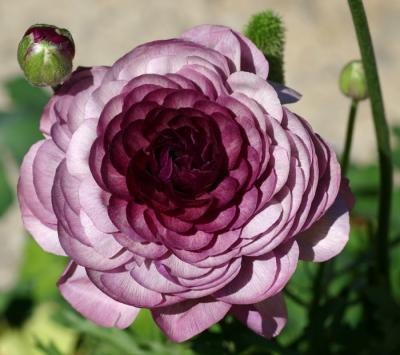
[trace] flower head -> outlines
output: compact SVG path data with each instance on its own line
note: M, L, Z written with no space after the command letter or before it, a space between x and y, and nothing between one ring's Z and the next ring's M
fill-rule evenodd
M344 95L353 99L357 101L365 100L368 96L368 89L363 66L362 62L359 60L353 60L344 66L340 74L339 84L341 90Z
M24 159L19 184L19 198L25 226L45 250L70 257L70 262L58 284L61 292L68 302L86 317L103 326L128 327L141 308L150 308L157 324L174 341L183 341L201 332L230 313L256 332L267 337L276 336L286 323L286 311L281 292L295 270L299 259L324 261L338 254L347 242L349 229L348 213L351 197L342 179L334 152L310 127L306 121L282 106L287 100L294 101L293 92L281 86L276 89L267 81L269 62L250 40L229 28L218 26L200 26L185 32L180 38L147 43L134 49L110 67L97 67L77 70L48 103L40 124L45 139L34 145Z
M32 85L39 86L54 86L59 84L71 73L72 67L72 61L74 57L75 51L74 43L71 35L68 30L59 28L51 25L38 24L30 27L25 33L18 47L18 61L27 79Z

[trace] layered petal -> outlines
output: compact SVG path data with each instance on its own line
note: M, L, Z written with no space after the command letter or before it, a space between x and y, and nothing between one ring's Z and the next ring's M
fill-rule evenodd
M297 235L296 239L299 245L300 251L300 259L320 262L328 260L340 253L343 249L348 241L350 224L349 223L349 211L352 206L351 201L352 198L347 186L342 187L334 203L324 215L307 230Z
M210 298L203 298L205 299L187 301L166 307L158 308L151 311L154 319L157 324L170 339L177 342L182 342L202 332L222 319L228 312L232 305L226 303L214 300Z
M107 327L127 328L135 319L141 309L121 303L109 297L94 285L88 277L84 268L73 262L70 262L57 284L60 291L64 298L79 312L84 316L94 322L102 326Z
M278 294L268 299L250 306L240 306L236 305L232 307L231 312L236 318L256 333L269 339L278 335L285 326L287 319L287 309L282 294Z
M306 121L281 105L299 100L300 94L291 89L268 81L268 61L248 38L224 26L202 25L186 31L180 38L146 43L132 50L109 67L78 68L56 93L46 107L41 120L41 129L46 138L33 146L23 161L18 188L18 195L25 226L45 250L70 257L71 261L58 283L61 293L71 305L86 317L103 326L125 328L134 320L140 308L150 308L157 324L174 341L183 341L203 331L230 312L255 332L268 338L276 336L285 324L287 316L281 292L293 274L299 260L324 261L338 254L347 242L349 230L348 214L352 204L351 194L342 180L339 164L331 147L313 131Z

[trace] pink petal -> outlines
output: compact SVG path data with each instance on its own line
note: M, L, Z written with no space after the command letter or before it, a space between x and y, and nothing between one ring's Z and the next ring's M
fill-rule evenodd
M158 41L147 43L137 47L117 61L112 67L105 80L120 79L129 80L142 74L151 73L175 73L169 69L180 70L178 64L184 65L188 63L188 57L196 56L202 58L222 71L227 76L229 72L228 64L224 56L217 52L195 43L177 39ZM175 66L169 67L174 64L175 62Z
M90 218L94 224L100 231L108 233L116 232L118 229L112 222L108 214L109 194L100 188L95 181L92 176L87 176L82 182L79 187L79 199L81 207Z
M55 225L50 227L45 225L38 220L29 210L25 209L25 207L21 207L22 217L24 226L31 234L37 243L41 246L43 250L57 255L66 256L64 249L62 248L58 238L58 234Z
M146 242L146 239L141 236L133 230L127 219L127 212L128 202L124 200L118 198L112 195L109 202L108 211L110 218L115 226L117 226L120 232L121 232L125 235L124 239L128 238L134 241L139 242ZM120 244L125 245L124 242ZM127 241L127 242L129 246L129 241Z
M120 81L112 81L101 85L95 90L93 92L87 102L86 107L85 113L88 118L94 118L98 119L103 110L104 106L113 98L120 94L122 90L127 83L126 81Z
M279 201L273 200L265 209L255 215L244 227L242 231L242 238L248 239L253 238L258 235L264 233L270 229L273 225L277 223L283 212L282 209L281 202Z
M74 97L80 93L85 93L92 90L99 85L101 79L107 69L106 67L95 67L93 68L79 68L72 73L70 77L50 100L46 106L43 113L40 124L40 130L47 135L49 135L52 125L57 122L67 122L69 111L73 109L71 105L74 100Z
M171 340L178 342L182 342L202 332L214 324L220 321L227 313L231 307L231 305L208 298L201 300L192 300L161 308L157 308L152 310L153 317L156 323Z
M116 301L105 294L92 283L88 277L84 268L71 261L58 282L58 286L63 297L79 312L84 316L94 322L104 327L108 327L127 328L135 319L141 309L134 307Z
M187 65L182 68L179 73L185 77L192 80L198 86L199 86L203 93L210 98L214 99L219 96L229 93L221 77L217 72L210 69L201 65L191 64L193 65Z
M168 250L165 246L161 244L140 242L136 241L129 236L123 233L113 233L114 238L123 246L133 253L133 254L141 256L148 259L156 259L160 258L166 254L167 254Z
M254 74L246 72L235 72L228 77L227 82L234 93L241 93L254 100L269 114L280 122L282 119L283 114L282 107L277 94L273 87L260 77Z
M213 238L213 234L207 233L199 230L194 233L189 235L182 235L178 233L171 231L167 231L167 235L162 237L165 244L171 248L177 249L190 250L198 250L203 248L207 246L211 242Z
M287 319L287 309L282 294L278 294L257 304L246 306L240 306L236 305L232 307L231 311L237 319L239 319L244 324L256 333L269 339L278 335L285 326Z
M52 170L47 171L46 185L40 184L40 181L37 176L37 172L34 171L34 164L42 147L54 146L57 151L60 151L58 149L51 140L42 140L33 145L25 156L21 166L20 178L18 184L18 194L21 206L23 205L30 210L32 215L38 218L43 224L56 224L56 219L52 208L51 207L51 200L47 201L46 204L48 208L45 208L38 195L37 187L41 188L42 200L45 200L51 190L51 188L54 178L55 170L57 167L57 162L60 163L59 158L59 154L57 154L57 160L51 164ZM43 161L46 155L45 153L40 160ZM35 187L35 180L38 185ZM40 165L44 165L41 162Z
M144 262L142 265L133 267L133 268L130 272L130 274L135 280L137 282L144 287L151 290L162 293L174 293L181 292L187 290L187 288L181 285L176 282L172 278L168 278L161 274L157 268L154 262Z
M121 245L121 251L114 256L109 258L97 252L95 248L87 246L74 236L69 234L65 227L59 224L58 229L58 234L62 247L70 257L80 265L89 268L95 268L98 270L111 270L124 264L132 258L132 254L126 251L125 252Z
M59 255L66 255L60 244L57 233L57 219L52 210L51 212L44 208L37 195L33 182L33 175L32 168L37 152L46 141L40 141L31 147L24 159L21 168L21 174L17 188L23 223L25 227L32 235L37 242L45 251ZM51 185L47 187L51 188Z
M239 211L239 215L234 224L231 229L239 228L246 224L251 217L255 211L257 207L260 193L255 186L253 188L246 192L242 198L238 206Z
M168 297L159 293L146 288L142 286L132 278L129 271L120 270L112 272L100 272L95 270L87 269L88 276L93 283L109 296L123 303L137 307L143 308L144 307L149 308L157 306L163 306L166 302L166 298L168 301ZM171 296L169 296L176 302L177 302L181 299Z
M228 58L234 66L236 71L242 70L255 73L264 79L266 79L268 72L268 63L259 49L248 39L239 33L227 27L212 25L201 25L184 32L181 37L213 49L219 52Z
M275 295L281 291L285 286L290 279L295 271L298 263L299 255L299 249L297 241L290 241L282 244L273 251L275 255L277 260L278 268L276 279L271 287L263 296L265 298L269 298Z
M92 67L94 68L87 69L88 73L87 79L81 81L78 88L71 91L70 93L72 98L68 107L66 115L63 117L67 124L70 129L71 133L75 132L78 128L86 119L91 118L86 113L86 106L91 95L95 89L99 87L104 77L108 70L108 67Z
M72 137L66 154L68 171L73 175L79 178L83 178L90 174L89 161L90 150L93 143L96 138L97 119L88 119L83 122L75 132Z
M247 258L243 260L241 271L236 278L222 289L214 293L214 297L224 302L232 304L250 304L259 301L259 298L262 297L273 284L275 280L277 271L277 261L275 255L270 253L255 259Z
M66 124L64 122L63 124L56 122L51 128L50 135L52 138L55 144L65 153L68 148L69 143L71 138L71 134Z
M349 194L343 185L334 203L324 215L307 230L297 235L296 239L300 248L300 259L305 260L320 262L328 260L340 253L343 249L348 241L350 228L349 217L349 210L351 206L348 204L349 198Z
M221 211L212 221L205 223L199 224L195 224L197 229L207 233L215 233L228 228L234 219L238 212L237 206L233 206Z

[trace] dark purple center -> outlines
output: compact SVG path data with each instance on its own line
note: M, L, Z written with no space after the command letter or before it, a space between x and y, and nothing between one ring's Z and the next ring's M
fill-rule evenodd
M193 202L196 197L213 189L227 175L227 157L220 138L218 129L210 118L204 117L186 117L177 112L177 116L167 122L165 127L157 134L148 146L137 151L133 156L127 174L127 184L132 196L148 203L154 200L164 205L179 200L180 204L185 200Z

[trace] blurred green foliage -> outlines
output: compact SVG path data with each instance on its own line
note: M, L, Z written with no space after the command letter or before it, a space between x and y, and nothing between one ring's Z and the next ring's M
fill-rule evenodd
M1 195L0 202L0 217L4 214L14 199L14 195L11 187L9 182L7 178L6 170L6 166L0 157L0 197Z
M10 107L8 111L4 112L0 112L0 142L3 147L7 147L11 152L19 164L31 145L43 137L39 130L39 120L44 106L47 102L50 96L45 90L32 87L27 83L25 79L19 77L5 83L5 88L10 100Z
M350 241L344 252L326 265L321 294L317 305L313 304L314 286L317 270L316 264L301 262L285 293L288 306L289 321L279 338L269 341L259 337L230 316L190 341L178 345L169 341L155 325L148 310L142 311L131 328L124 330L101 328L84 319L72 310L61 298L55 285L66 263L66 259L45 253L31 238L27 239L24 256L17 285L14 289L0 294L0 349L8 349L6 355L187 355L205 354L209 355L236 354L241 355L276 354L396 354L400 347L400 313L398 303L400 296L400 204L400 190L398 186L394 193L391 243L393 298L370 282L373 268L374 252L371 230L374 226L377 206L378 170L375 165L363 166L352 166L348 174L352 189L358 199L352 214L352 227ZM18 164L31 145L41 137L38 127L40 114L49 97L48 92L31 87L19 78L5 84L11 103L8 111L0 113L0 148L9 152ZM0 159L0 216L15 198L5 173L7 168ZM395 138L394 157L398 175L400 170L400 128L394 128L393 133Z

